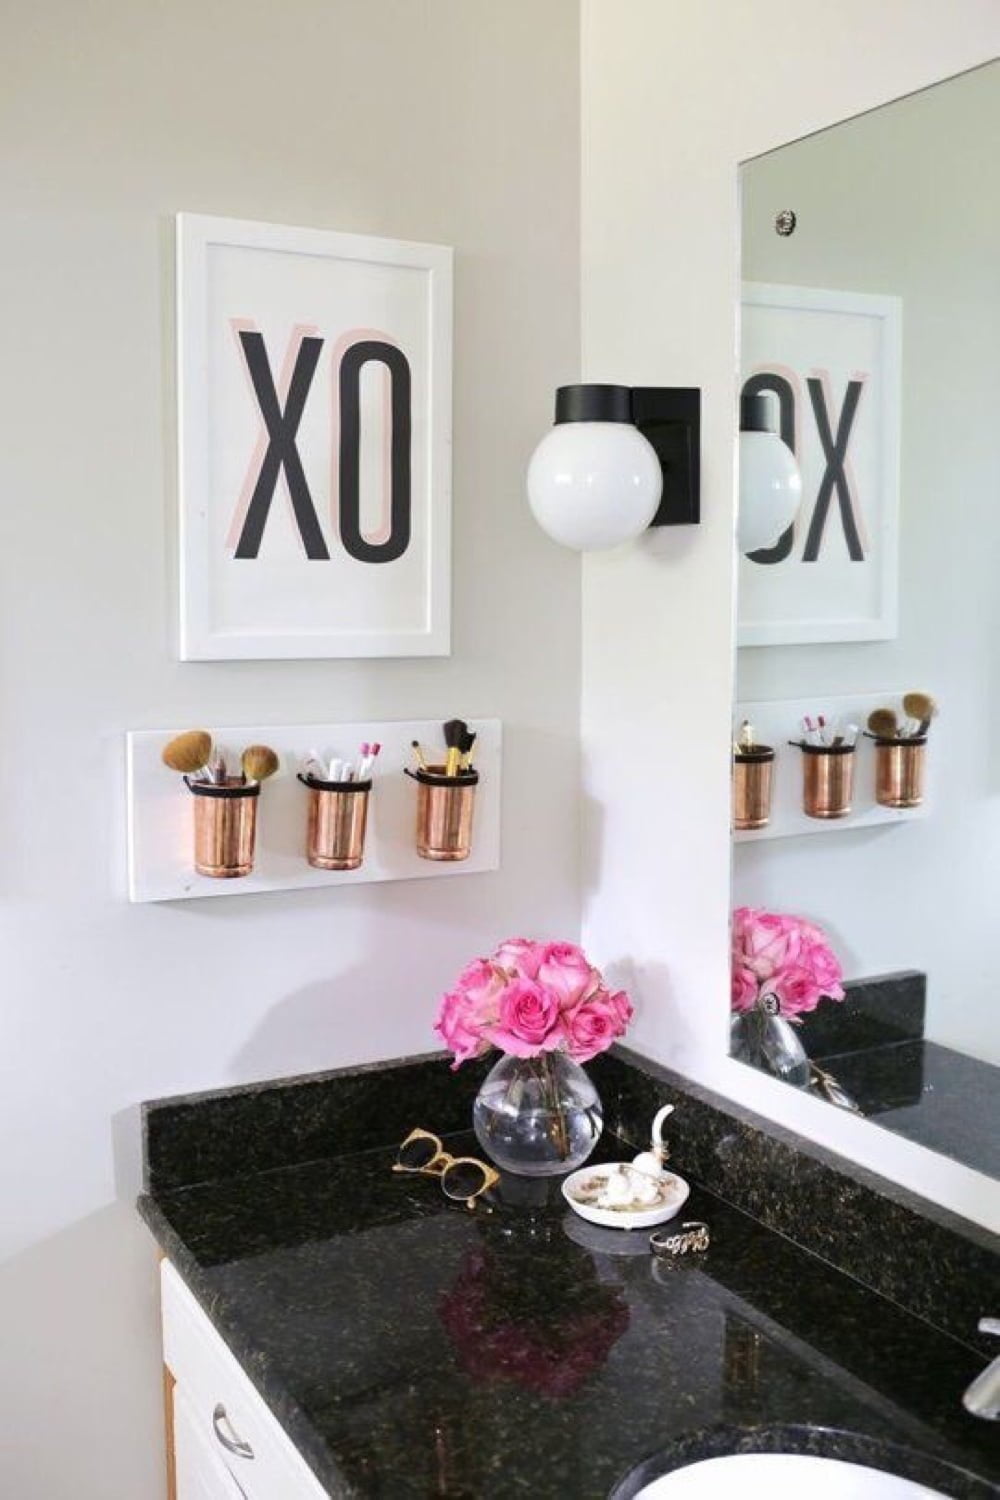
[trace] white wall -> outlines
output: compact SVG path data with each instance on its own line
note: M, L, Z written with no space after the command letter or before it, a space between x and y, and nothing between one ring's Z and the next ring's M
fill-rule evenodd
M149 1500L163 1491L152 1243L132 1212L139 1099L428 1049L436 997L460 964L510 931L573 936L578 926L579 562L544 539L523 503L523 470L558 383L578 371L579 17L575 0L431 0L223 0L136 5L133 0L6 5L0 102L3 315L0 592L0 782L0 944L5 955L0 1056L0 1328L0 1491L19 1500ZM173 644L172 215L181 209L441 242L456 246L454 653L450 660L178 665ZM497 875L131 908L123 896L122 735L126 727L454 715L499 715L506 728L503 868Z
M1000 299L995 258L1000 239L1000 64L993 64L761 158L743 169L743 269L746 279L893 294L903 300L899 637L889 642L742 650L738 660L739 697L750 700L810 697L821 712L826 696L930 685L943 710L930 739L929 817L896 828L737 845L734 854L734 897L737 903L805 911L827 926L852 978L915 966L929 973L927 1035L939 1042L1000 1064L1000 1009L994 1003L991 945L1000 875L1000 753L996 749L992 706L1000 667L996 578L1000 460ZM796 233L782 240L774 232L774 215L786 200L800 215ZM798 776L797 752L779 752L779 775Z
M766 11L731 0L632 0L628 6L583 0L583 377L641 384L696 384L704 389L702 526L651 535L640 545L584 559L584 626L585 940L598 960L616 961L633 979L642 1010L632 1039L641 1050L975 1218L1000 1228L1000 1186L863 1122L842 1115L728 1059L729 750L732 667L734 448L739 257L737 162L994 56L1000 51L1000 8L991 0L960 0L945 11L933 0L772 0Z

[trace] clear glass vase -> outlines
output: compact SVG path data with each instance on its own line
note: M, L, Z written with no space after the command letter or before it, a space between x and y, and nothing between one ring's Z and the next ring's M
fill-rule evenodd
M567 1173L584 1164L601 1135L603 1112L597 1091L583 1068L564 1053L556 1051L526 1059L504 1054L483 1081L474 1105L474 1128L479 1143L488 1156L502 1169L525 1176L547 1176Z
M795 1027L777 1011L777 1001L768 995L751 1010L734 1015L731 1024L731 1056L798 1087L808 1087L810 1080L809 1060Z

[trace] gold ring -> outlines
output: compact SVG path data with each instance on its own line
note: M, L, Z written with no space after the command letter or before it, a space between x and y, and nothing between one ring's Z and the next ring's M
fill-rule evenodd
M691 1252L701 1252L709 1249L710 1239L710 1232L707 1224L702 1221L688 1221L682 1224L680 1233L661 1230L654 1231L649 1240L649 1248L653 1255L662 1258L673 1258L685 1255Z

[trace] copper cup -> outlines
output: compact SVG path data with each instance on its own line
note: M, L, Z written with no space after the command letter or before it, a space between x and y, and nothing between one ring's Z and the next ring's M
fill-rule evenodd
M752 749L742 750L734 754L732 775L733 787L733 818L735 831L745 831L764 827L769 823L775 753L772 747L760 745Z
M187 784L194 797L194 862L197 873L208 877L225 879L242 877L251 874L253 867L260 783L245 784L238 778L228 778L222 783L195 782L188 779Z
M875 739L876 769L876 800L878 804L892 808L910 808L919 806L923 802L926 736L888 740Z
M803 810L806 816L823 819L834 819L848 816L852 810L853 778L855 759L855 747L850 745L832 746L819 746L800 744L803 755Z
M358 782L327 782L300 773L299 779L309 790L307 841L307 859L311 867L328 870L355 870L363 863L369 796L372 784L370 780Z
M416 842L418 855L427 860L456 862L468 859L470 852L476 788L479 773L472 771L449 777L444 766L430 766L426 771L408 772L417 782Z

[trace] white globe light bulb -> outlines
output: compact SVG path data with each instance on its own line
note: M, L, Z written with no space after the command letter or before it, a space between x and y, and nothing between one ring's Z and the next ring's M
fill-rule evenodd
M559 423L544 436L532 456L527 477L528 502L539 525L559 544L581 551L608 549L637 536L648 527L659 505L662 488L662 469L654 448L635 426L623 421L568 421Z
M746 554L772 546L794 521L802 499L802 479L794 454L776 433L760 430L742 430L740 434L739 501L737 534L740 553Z

